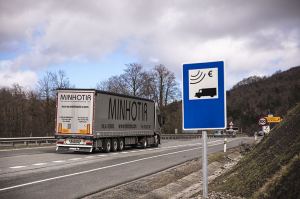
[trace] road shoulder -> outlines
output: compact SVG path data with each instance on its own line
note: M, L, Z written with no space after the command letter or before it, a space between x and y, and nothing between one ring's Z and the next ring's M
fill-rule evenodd
M136 198L177 198L175 199L184 198L197 198L201 193L202 184L201 179L201 163L199 159L194 159L161 172L124 184L99 192L85 197L85 199L120 198ZM225 154L220 152L209 155L209 164L208 168L209 176L209 181L211 181L235 165L241 157L239 150L239 146L235 148L231 149Z

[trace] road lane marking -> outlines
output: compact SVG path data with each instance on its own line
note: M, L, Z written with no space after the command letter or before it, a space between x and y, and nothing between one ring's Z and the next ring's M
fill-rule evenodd
M51 161L54 163L61 163L66 161L64 160L59 160L55 161Z
M181 145L177 145L171 146L158 148L148 149L136 150L116 153L110 153L110 155L117 155L123 153L123 154L130 153L140 152L147 151L157 150L164 149L175 148L187 146L194 146L201 145L201 143L194 143L192 144ZM61 163L66 161L64 160L58 160L56 161L51 161L55 163ZM217 140L209 142L208 143L208 144L216 142L223 142L223 140ZM73 159L68 159L72 161L83 159L81 158L71 158ZM104 154L100 154L102 155L96 155L99 157L105 157L109 155ZM32 164L36 166L47 164L48 163L41 163L43 164L38 163L36 164ZM96 156L94 156L88 156L84 158L92 158ZM46 148L44 147L35 147L38 148Z
M83 158L73 158L68 160L73 161L74 161L82 159Z
M0 152L11 151L26 150L38 149L49 148L54 148L57 146L47 146L43 147L39 147L25 148L11 149L1 149Z
M8 167L12 169L17 169L27 167L25 166L14 166L12 167Z
M158 149L161 149L176 148L181 147L188 146L192 146L203 145L200 143L193 143L193 144L179 145L172 146L166 147L162 147ZM216 141L207 142L209 143L220 142L220 143L224 141L222 140L214 140Z
M86 159L93 158L95 157L93 156L89 156L85 157Z
M175 148L187 146L192 146L203 145L200 143L192 143L194 144L178 145L170 146L166 147L154 148L146 149L136 150L125 152L120 152L123 153L129 153L142 152L156 150L167 149L171 148ZM207 143L211 144L210 143L218 142L222 143L225 141L221 140L217 140L213 141Z
M111 153L108 155L116 156L114 155L130 153L141 152L156 150L165 149L175 148L187 146L194 146L201 145L201 143L194 143L192 144L181 145L177 145L171 146L158 148L148 149L137 150L129 151L125 151L117 153ZM208 142L208 144L214 143L217 142L223 143L223 140L216 140L214 141ZM54 161L51 162L55 163L60 163L67 162L64 160L58 160ZM48 163L36 163L31 165L38 166L39 166L47 164ZM83 158L72 158L67 161L74 161L82 159ZM13 167L13 169L23 168L27 166L15 166L17 167ZM100 155L96 155L99 157L104 157L109 156L106 154L102 154ZM95 157L95 156L86 156L88 157L84 157L87 159ZM229 142L234 140L235 139L229 141ZM42 148L44 148L43 146Z
M37 164L33 164L31 165L37 166L46 165L48 163L35 163Z
M116 167L133 163L151 159L167 156L180 153L186 152L194 150L200 149L203 147L194 147L196 148L187 149L179 151L162 154L154 156L147 157L130 161L125 162L107 166L79 172L69 174L65 175L58 176L50 178L42 179L44 180L39 180L22 184L17 185L3 188L0 189L0 193L2 191L9 190L13 189L30 185L37 184L44 182L60 179L70 177L79 175L89 173L106 169ZM220 145L218 144L212 144L214 145L209 145L209 147L217 145Z

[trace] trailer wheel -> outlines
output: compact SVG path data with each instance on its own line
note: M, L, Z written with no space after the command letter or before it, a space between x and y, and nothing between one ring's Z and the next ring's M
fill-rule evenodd
M112 151L114 152L118 150L118 143L117 139L113 139L112 142Z
M156 135L154 137L154 142L153 146L156 147L160 146L159 145L159 137L160 136Z
M124 149L124 142L122 138L118 140L118 150L121 151Z
M142 141L142 148L147 148L148 146L147 138L145 137Z
M105 139L103 148L104 152L109 153L111 150L111 140L109 139Z

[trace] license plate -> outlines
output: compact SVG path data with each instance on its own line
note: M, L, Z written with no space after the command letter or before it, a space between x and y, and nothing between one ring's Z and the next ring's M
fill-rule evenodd
M80 149L78 148L69 148L69 150L78 151Z
M80 144L81 142L81 140L79 139L69 139L69 143L74 144Z

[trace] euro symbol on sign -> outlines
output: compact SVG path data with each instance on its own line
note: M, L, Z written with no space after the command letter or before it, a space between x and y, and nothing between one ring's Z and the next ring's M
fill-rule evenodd
M208 76L211 77L212 77L212 71L211 69L208 73Z

